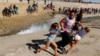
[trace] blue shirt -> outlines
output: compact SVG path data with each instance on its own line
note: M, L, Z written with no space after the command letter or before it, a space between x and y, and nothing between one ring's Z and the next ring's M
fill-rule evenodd
M60 30L50 30L50 34L47 39L49 40L47 41L53 41L60 32Z
M86 31L83 29L79 31L78 34L82 39L86 34Z

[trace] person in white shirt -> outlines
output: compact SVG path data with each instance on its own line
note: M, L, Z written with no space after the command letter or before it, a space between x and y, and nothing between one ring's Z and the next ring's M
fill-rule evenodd
M71 15L69 15L65 18L63 18L60 22L61 30L64 32L61 33L62 39L62 40L57 42L58 48L59 46L61 50L62 48L62 53L65 53L65 48L64 47L72 41L72 37L70 35L72 31L74 24L75 24L76 14L74 11L71 11L70 14Z

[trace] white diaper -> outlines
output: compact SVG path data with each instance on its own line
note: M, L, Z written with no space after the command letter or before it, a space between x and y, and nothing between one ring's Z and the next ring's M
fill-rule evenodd
M76 36L75 34L74 40L81 40L81 37L77 34Z

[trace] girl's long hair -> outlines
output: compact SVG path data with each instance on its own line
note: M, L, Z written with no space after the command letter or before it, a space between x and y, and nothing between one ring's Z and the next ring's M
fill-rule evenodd
M59 27L58 23L54 22L56 23L51 24L51 26L49 30L49 31L55 29L57 27Z

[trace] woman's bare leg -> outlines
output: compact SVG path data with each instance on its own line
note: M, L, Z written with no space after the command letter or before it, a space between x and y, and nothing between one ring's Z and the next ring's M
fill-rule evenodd
M79 40L77 40L73 41L71 44L70 42L70 47L67 51L68 54L79 42Z

